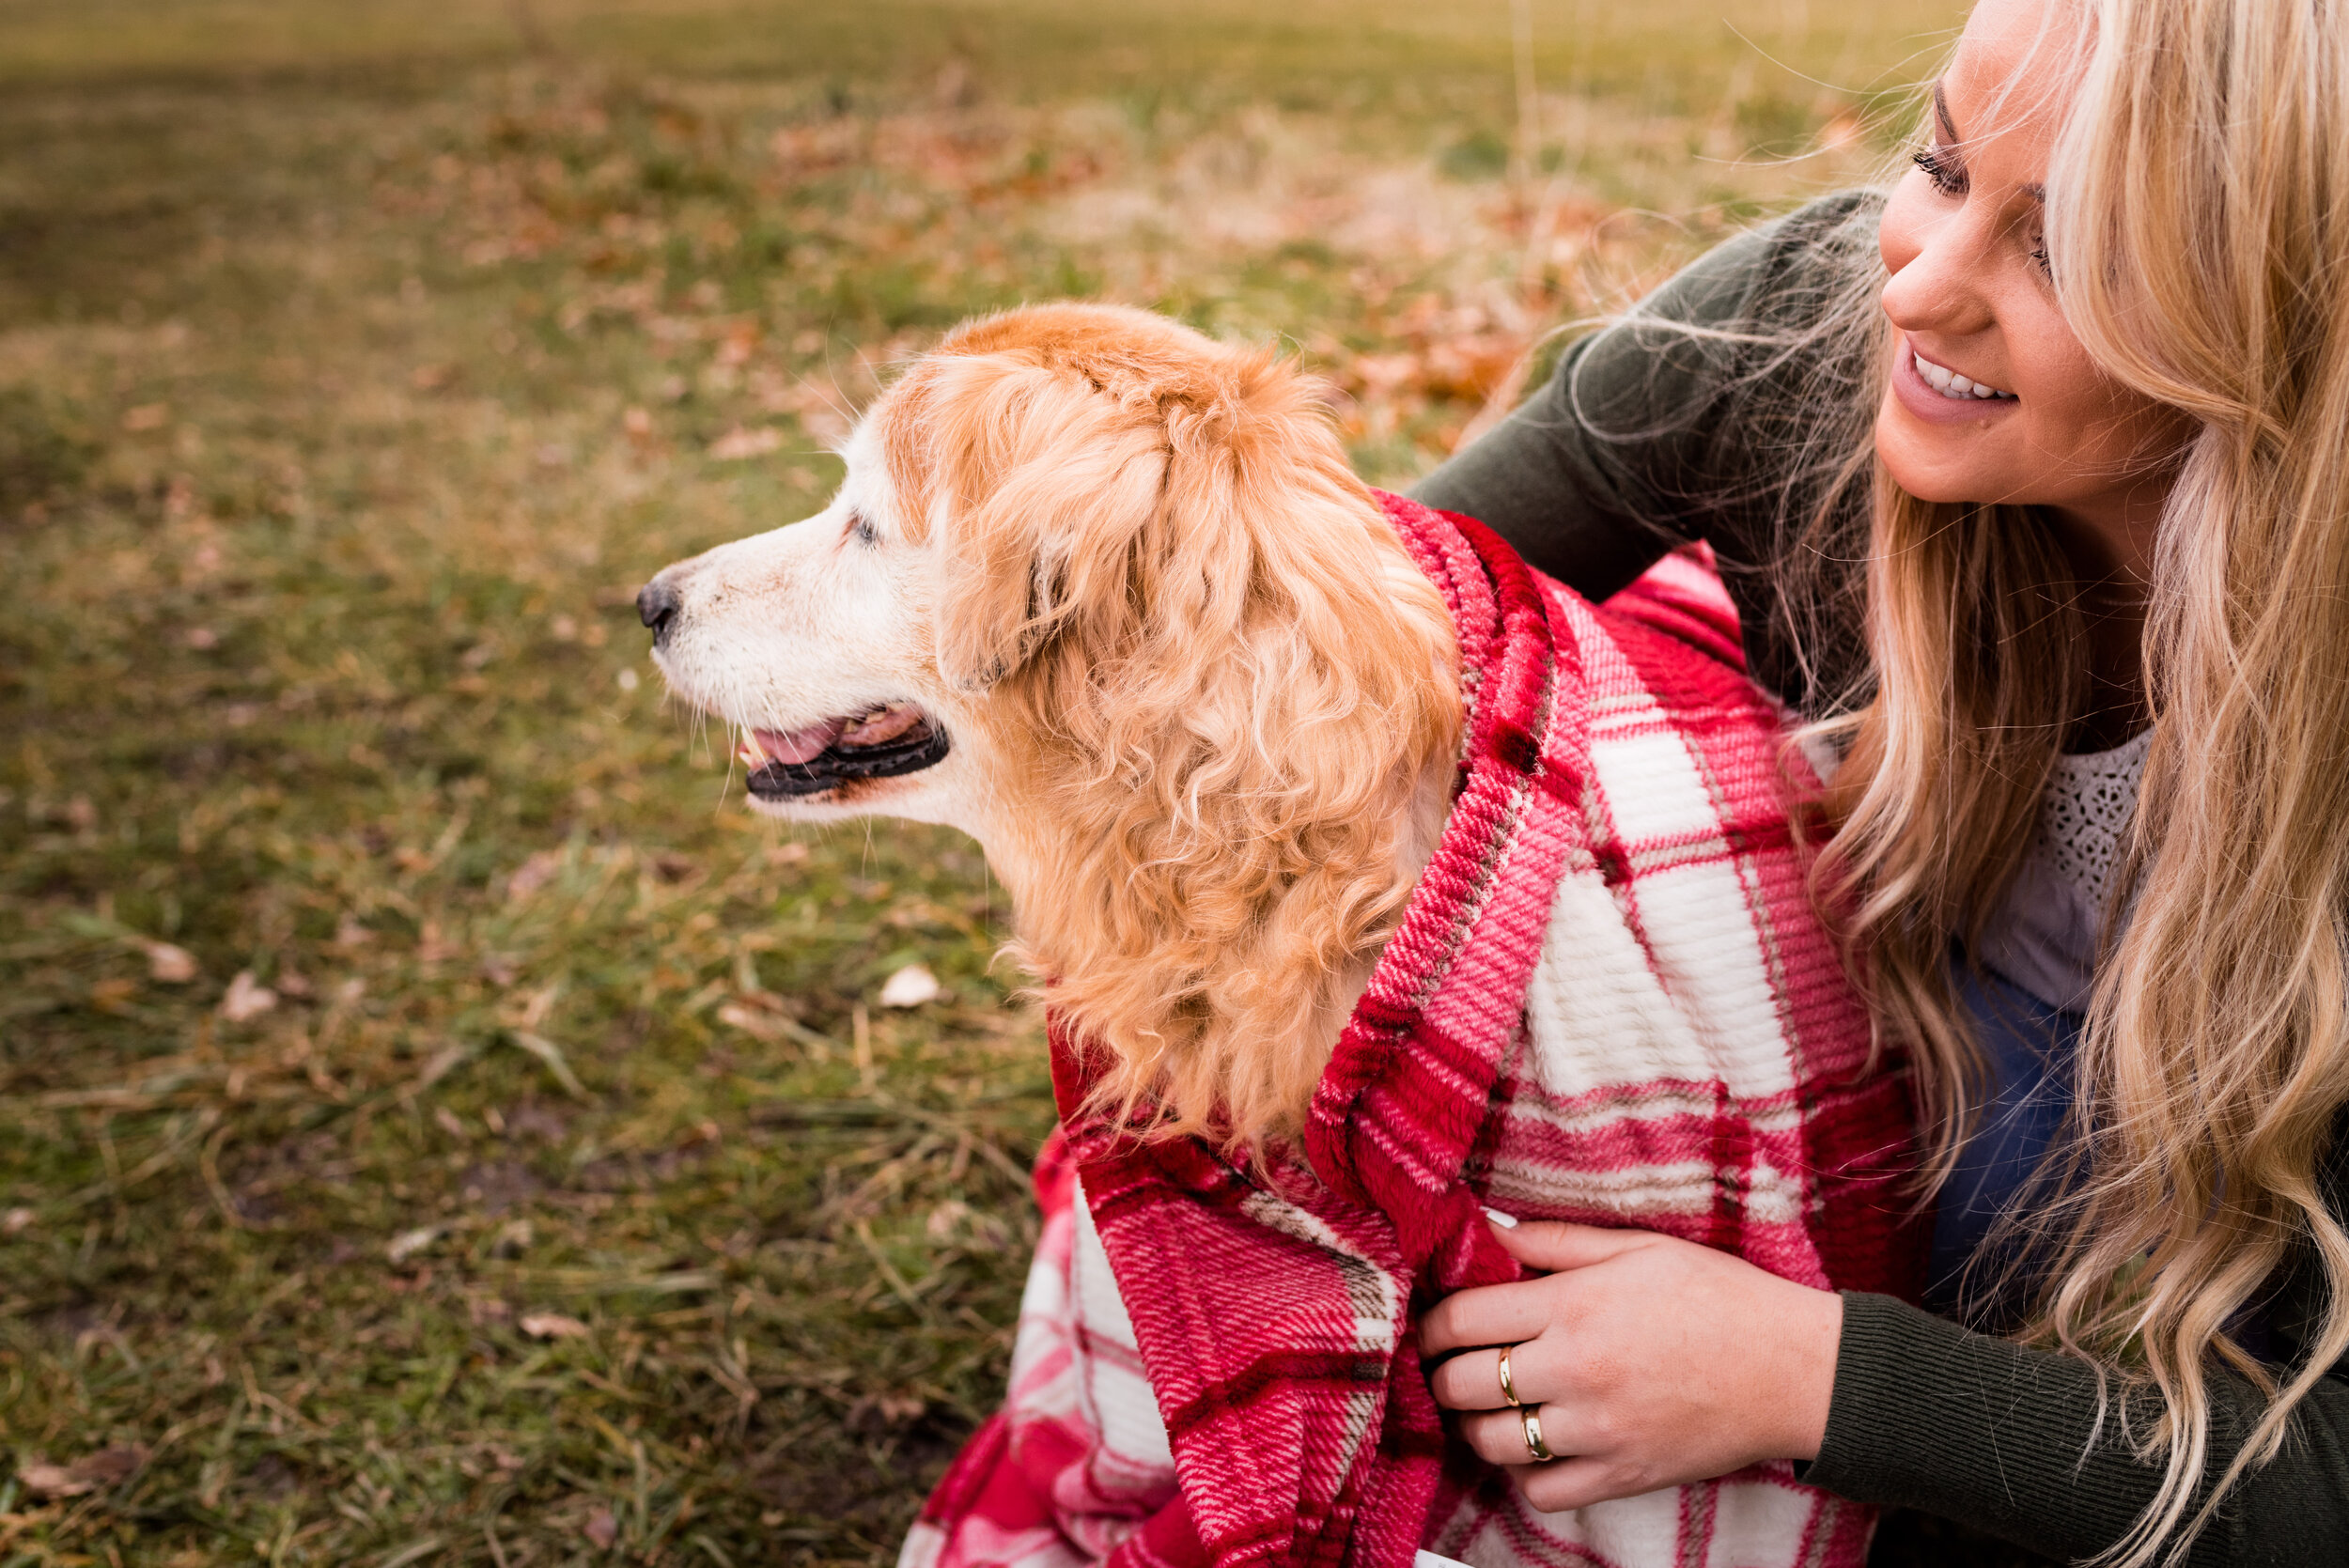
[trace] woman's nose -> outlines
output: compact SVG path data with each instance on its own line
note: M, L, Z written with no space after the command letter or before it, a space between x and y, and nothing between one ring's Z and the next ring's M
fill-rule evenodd
M1954 216L1920 237L1923 242L1889 278L1882 292L1882 307L1893 324L1906 332L1927 332L1961 337L1991 326L1995 317L1980 283L1984 257L1968 224Z

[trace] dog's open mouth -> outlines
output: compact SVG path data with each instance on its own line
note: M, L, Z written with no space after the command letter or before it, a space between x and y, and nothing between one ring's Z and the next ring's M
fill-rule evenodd
M896 777L932 767L946 756L950 748L947 734L911 703L892 703L851 716L832 718L790 732L752 730L739 745L737 754L749 770L748 788L754 796L770 800L818 794L852 781Z

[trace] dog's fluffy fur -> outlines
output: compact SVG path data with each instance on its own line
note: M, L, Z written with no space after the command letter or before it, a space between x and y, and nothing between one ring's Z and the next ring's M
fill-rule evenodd
M1347 464L1314 383L1270 351L1223 345L1142 311L1065 304L1015 311L963 326L881 395L847 443L848 478L823 513L668 567L647 591L667 595L657 657L675 691L749 735L754 800L770 755L794 755L858 716L913 704L951 746L936 764L888 777L806 776L758 803L796 821L879 814L952 824L976 838L1012 898L1017 952L1072 1032L1113 1059L1104 1093L1157 1108L1160 1127L1254 1146L1296 1133L1341 1027L1439 832L1459 738L1457 655L1448 613Z

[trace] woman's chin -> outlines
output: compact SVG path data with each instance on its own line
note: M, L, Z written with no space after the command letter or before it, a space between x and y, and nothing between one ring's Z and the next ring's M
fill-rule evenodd
M1888 398L1875 422L1875 449L1886 474L1907 495L1928 504L1964 504L2010 495L2018 488L2012 476L1997 471L2000 465L1985 463L1980 441L1952 440L1954 432L1948 427L1919 426L1903 407Z

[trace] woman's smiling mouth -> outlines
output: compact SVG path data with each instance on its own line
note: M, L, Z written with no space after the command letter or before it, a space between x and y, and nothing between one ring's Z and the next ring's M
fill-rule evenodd
M1976 427L2015 415L2021 405L2017 395L1973 380L1952 368L1920 355L1904 334L1897 346L1890 372L1892 400L1912 419L1925 425L1952 427Z
M1927 360L1910 346L1908 353L1920 377L1929 385L1945 396L1953 399L1993 400L2014 401L2016 395L1974 380L1950 368Z

